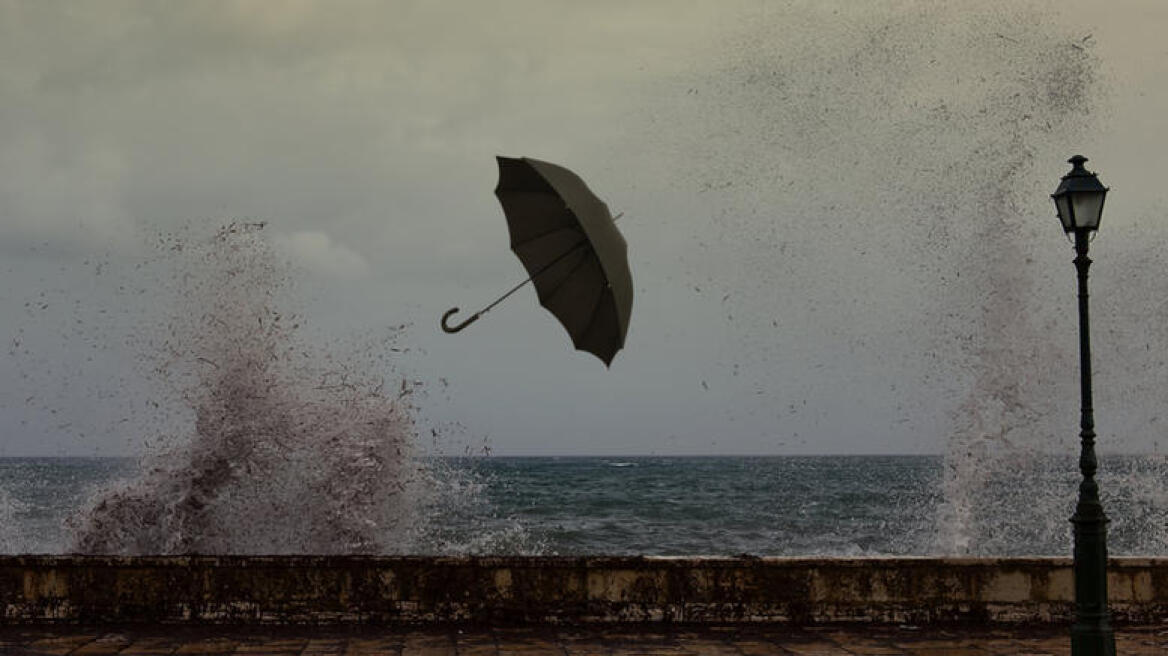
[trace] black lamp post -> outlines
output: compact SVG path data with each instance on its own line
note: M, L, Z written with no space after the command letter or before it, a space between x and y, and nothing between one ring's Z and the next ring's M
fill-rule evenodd
M1088 302L1089 234L1098 229L1107 190L1094 174L1083 167L1088 158L1077 155L1068 160L1074 167L1063 179L1052 197L1065 231L1074 235L1078 284L1081 385L1081 450L1079 465L1083 477L1075 513L1071 520L1074 526L1074 575L1076 606L1076 620L1071 632L1072 656L1114 656L1116 652L1114 634L1108 609L1106 527L1108 520L1103 510L1095 477L1098 465L1096 454L1092 398Z

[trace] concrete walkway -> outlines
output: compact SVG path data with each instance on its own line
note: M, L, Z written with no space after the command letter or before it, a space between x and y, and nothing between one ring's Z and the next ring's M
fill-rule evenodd
M6 656L41 655L102 655L143 656L164 654L318 656L504 656L508 655L605 656L762 656L766 655L827 656L1058 656L1070 654L1067 631L1042 628L1003 628L950 630L904 627L828 627L804 629L781 627L677 627L669 631L658 627L525 628L420 630L356 628L285 628L144 626L122 627L8 627L0 627L0 653ZM1118 653L1127 656L1162 656L1168 653L1168 627L1123 627L1117 634Z

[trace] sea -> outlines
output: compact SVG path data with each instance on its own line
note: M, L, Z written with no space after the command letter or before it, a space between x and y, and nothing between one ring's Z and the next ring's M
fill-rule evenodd
M990 518L999 513L1000 521L982 519L978 530L997 534L992 541L973 539L960 548L946 542L954 513L945 511L942 480L946 460L941 456L600 457L483 457L421 458L439 490L415 510L421 512L419 538L387 551L432 554L541 554L545 555L630 554L681 556L827 556L850 557L962 553L978 555L1070 555L1071 546L1070 518L1077 492L1078 473L1073 458L1054 458L1019 481L1003 480L999 490L988 484L982 506ZM2 544L7 553L65 553L78 550L71 532L91 509L90 500L141 476L135 458L0 458L0 491L5 497ZM1110 547L1112 555L1163 555L1164 516L1160 498L1134 492L1152 475L1162 481L1162 468L1148 468L1148 456L1107 456L1102 459L1104 504L1113 519ZM1056 499L1053 509L1039 499Z

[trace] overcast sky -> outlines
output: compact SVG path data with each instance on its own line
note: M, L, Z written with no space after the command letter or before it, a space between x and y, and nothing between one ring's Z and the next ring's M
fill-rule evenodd
M1093 253L1101 449L1135 451L1159 449L1168 331L1164 171L1168 171L1168 5L1158 0L1033 2L561 1L465 2L57 2L0 0L0 336L9 344L0 363L0 435L3 455L132 454L169 425L123 416L155 382L133 368L136 328L169 315L173 289L135 271L161 233L207 234L231 220L266 221L270 243L296 267L295 302L304 315L306 338L326 345L405 323L395 374L423 381L422 424L442 427L448 444L489 445L495 454L942 453L961 435L1066 446L1075 436L1077 416L1072 255L1048 200L1071 155L1081 151L1113 190ZM626 346L609 369L590 355L573 351L566 334L526 289L458 336L442 335L437 320L449 306L480 307L523 277L493 192L498 154L543 158L575 170L622 218L637 295ZM142 291L127 301L127 280Z

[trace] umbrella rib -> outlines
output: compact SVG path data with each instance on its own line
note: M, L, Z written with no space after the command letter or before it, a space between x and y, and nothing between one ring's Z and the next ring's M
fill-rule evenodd
M587 239L587 235L578 222L572 224L555 226L539 234L527 237L521 242L516 242L511 245L513 250L517 247L524 246L530 243L562 231L568 231ZM621 212L611 218L614 224L618 222L624 215L624 212Z
M548 297L548 302L550 302L552 298L562 290L567 283L577 271L591 260L587 257L582 257L578 263L570 269L559 283L553 288L549 290ZM590 309L590 313L595 311L596 304Z
M588 324L582 334L581 343L583 339L589 335L595 326L600 315L596 311L606 295L603 289L593 306Z
M588 311L585 315L588 319L588 324L582 332L581 337L579 341L573 336L573 343L578 346L579 344L592 328L596 321L598 315L597 310L605 296L604 289L596 297ZM589 258L585 257L564 277L564 279L551 293L548 297L548 303L560 291L575 272L589 262Z
M558 226L539 234L528 237L521 242L517 242L512 245L512 249L522 247L539 240L563 231L568 231L586 240L586 235L576 226Z
M517 284L483 309L476 313L476 317L486 313L527 284L563 260L570 254L589 243L586 238L574 245L532 274L526 279Z

